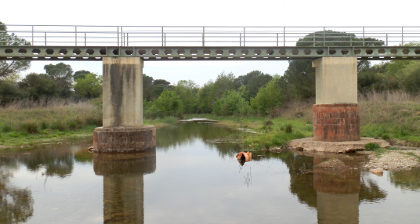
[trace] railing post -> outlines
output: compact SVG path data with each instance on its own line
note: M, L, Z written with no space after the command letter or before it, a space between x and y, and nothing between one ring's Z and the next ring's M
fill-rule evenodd
M205 28L203 25L202 30L202 47L206 46L205 45Z
M401 29L402 43L401 47L402 46L404 46L404 28L402 25Z
M163 48L164 45L164 28L162 25L161 30L161 44Z
M323 45L325 48L326 44L326 31L324 26L323 28Z
M86 31L84 34L84 38L85 48L87 45L87 40Z
M129 45L129 33L126 33L126 37L127 41L126 40L127 44L127 48Z
M364 26L362 27L363 31L363 46L365 46L365 27Z
M286 44L286 33L285 32L286 28L284 25L283 30L283 45L285 48Z
M313 47L317 46L316 45L316 34L314 31L313 38Z
M34 26L32 25L31 39L32 41L31 42L32 46L36 45L34 43Z
M75 28L75 46L77 46L77 26L73 27Z
M120 36L121 34L120 42L121 40L120 46L124 47L122 46L124 46L124 41L125 37L124 36L123 28L124 27L120 26Z
M245 32L246 34L246 29L247 28L243 27L243 45L245 48L246 44L246 37Z
M242 33L238 33L240 34L240 47L242 47Z
M278 48L279 44L279 33L276 33L276 45Z
M44 35L44 45L47 46L47 32L45 32Z
M386 33L386 46L388 46L388 33Z
M117 26L117 47L121 46L120 45L120 42L119 37L120 39L119 34L120 36L119 26Z

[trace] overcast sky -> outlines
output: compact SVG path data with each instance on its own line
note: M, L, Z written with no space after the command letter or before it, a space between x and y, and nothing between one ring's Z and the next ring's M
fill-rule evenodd
M420 1L401 0L388 2L383 0L355 0L351 1L329 0L290 0L286 1L278 0L255 0L251 1L241 0L140 0L133 1L125 0L73 0L69 1L47 0L19 0L17 1L5 1L1 3L0 21L7 24L20 24L41 25L45 24L62 25L114 25L125 26L129 25L138 26L154 25L159 26L187 26L191 25L204 26L361 26L394 26L419 26L419 10ZM284 61L204 61L194 62L190 61L154 62L146 61L143 72L156 78L162 78L174 83L183 79L192 80L199 84L203 84L209 80L215 80L218 74L232 72L237 76L245 74L252 70L259 70L273 75L278 74L282 75L288 64ZM64 62L72 65L74 71L85 69L100 74L102 73L102 62ZM57 62L33 62L30 70L26 71L22 75L32 72L43 72L43 65Z

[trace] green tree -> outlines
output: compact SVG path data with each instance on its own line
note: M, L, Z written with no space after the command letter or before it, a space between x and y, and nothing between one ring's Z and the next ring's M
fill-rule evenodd
M212 82L207 82L203 87L199 89L198 94L198 112L203 113L208 113L212 112L213 101L214 95L214 83Z
M67 97L71 96L72 92L72 76L73 72L71 66L63 63L59 63L57 64L53 64L45 65L44 68L46 72L47 75L53 80L54 80L58 88L58 96L63 97Z
M87 75L92 73L86 70L78 70L80 71L76 71L73 75L73 80L75 80L75 81L80 78L83 78Z
M285 102L286 98L287 87L286 86L287 84L283 78L284 77L275 76L271 81L267 83L267 85L259 89L258 93L257 93L256 97L251 99L251 105L254 109L257 112L264 115L268 114L276 107L281 106Z
M17 84L19 84L19 88L23 90L25 94L25 96L31 99L39 101L42 97L47 99L52 97L57 96L58 90L58 88L54 80L49 76L45 74L41 74L31 73L26 76L22 81Z
M259 88L265 85L272 79L272 75L265 74L260 71L255 70L250 72L245 75L237 77L234 81L235 87L237 89L241 87L241 86L245 86L247 91L245 97L248 101L251 98L255 97L257 93Z
M177 116L178 116L182 115L183 107L182 102L178 96L177 95L175 91L164 89L161 95L153 102L151 106L149 106L148 111L146 111L147 115L151 117Z
M0 80L0 105L4 106L5 105L8 103L9 103L22 97L22 95L23 95L21 91L18 87L18 85L16 82L8 80Z
M183 113L196 113L197 111L198 96L197 98L198 91L198 86L192 81L181 80L178 83L175 87L175 92L182 102L183 108Z
M0 79L3 79L11 75L16 74L29 68L30 66L30 61L22 60L0 60ZM2 23L0 21L0 45L11 45L16 46L25 45L29 45L31 44L23 39L19 38L14 34L9 34L8 35L6 26Z
M407 75L402 82L404 89L408 92L414 95L416 95L420 94L420 63L413 63L412 67L413 67L408 73Z
M202 113L211 113L215 102L222 97L225 92L229 90L235 90L235 82L234 84L235 79L234 75L231 73L227 74L221 73L217 78L215 82L209 82L204 85L199 91L198 96L198 102L199 100L198 107L198 111Z
M101 77L98 77L97 75L90 73L91 74L87 74L83 77L76 79L76 84L74 85L74 89L76 94L81 97L88 98L96 98L100 96L102 89L102 81Z
M218 115L246 115L251 112L251 108L248 102L242 95L239 91L231 90L227 90L224 94L220 99L218 99L214 105L213 112L214 113Z

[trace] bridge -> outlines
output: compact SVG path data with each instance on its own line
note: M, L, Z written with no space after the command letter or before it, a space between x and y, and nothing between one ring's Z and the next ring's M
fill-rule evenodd
M294 58L345 57L357 57L358 59L377 60L404 59L415 59L420 57L420 27L404 26L399 27L393 26L388 27L380 26L376 27L368 26L341 27L337 26L290 27L286 26L278 27L269 26L253 27L225 26L86 26L60 25L7 25L8 31L0 31L0 59L27 60L100 60L104 57L139 57L145 60L289 60ZM28 42L26 46L8 46L6 39L6 33L12 33ZM300 44L296 46L298 40Z
M420 27L383 27L364 26L340 27L279 27L263 26L259 27L217 26L85 26L63 25L7 25L8 31L0 31L0 60L52 60L103 61L103 127L95 129L93 142L95 152L128 152L143 151L156 145L156 132L154 127L143 125L143 104L142 77L143 61L151 60L270 60L311 59L316 72L316 103L313 107L314 140L333 142L360 140L360 121L357 100L357 60L375 60L420 59ZM20 44L14 44L9 41L11 35L26 40Z

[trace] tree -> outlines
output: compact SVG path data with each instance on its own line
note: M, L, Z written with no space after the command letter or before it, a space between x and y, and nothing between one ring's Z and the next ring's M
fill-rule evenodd
M180 99L177 95L175 91L173 91L165 89L162 93L152 104L148 109L146 113L152 117L176 116L178 116L182 115L183 108L182 103Z
M53 80L54 80L59 90L58 95L58 96L63 97L69 97L72 93L72 76L73 72L71 66L63 63L59 63L55 65L53 64L45 65L44 68L46 72L47 75Z
M74 85L74 89L76 94L81 97L88 98L96 98L100 96L102 89L102 81L101 77L98 77L97 75L90 73L76 79L76 84Z
M31 73L26 76L22 81L17 84L19 84L19 88L23 90L26 97L28 97L34 100L38 100L38 102L41 98L45 98L47 99L57 95L58 91L58 87L55 82L51 77L46 74L41 74Z
M251 105L255 110L257 112L265 115L269 113L273 108L280 106L285 102L287 96L286 94L287 90L286 83L283 77L275 76L271 81L267 83L267 85L259 89L258 93L257 93L256 97L251 99Z
M349 33L327 30L325 31L318 31L307 35L297 41L296 46L301 47L319 47L324 46L328 47L341 46L383 46L383 41L372 38L358 38L355 34ZM286 81L294 90L293 97L300 99L315 97L315 71L312 67L312 60L289 60L289 66L284 75ZM370 65L368 62L362 61L357 64L360 69Z
M73 80L75 80L75 81L80 78L84 78L86 75L91 74L91 72L84 70L78 70L80 71L76 71L73 75Z
M250 72L245 75L243 75L238 77L234 80L235 88L237 89L241 87L241 86L245 86L247 91L247 93L244 97L248 100L251 98L255 97L257 93L259 88L265 85L272 79L272 75L265 74L260 71L255 70Z
M196 113L197 111L198 95L197 97L198 91L198 86L192 81L181 80L178 83L175 87L175 92L182 102L183 108L183 113Z
M246 115L251 111L251 107L249 105L248 101L241 95L240 91L231 90L227 90L224 94L220 99L218 99L214 105L213 112L214 113L218 115Z
M18 61L12 60L0 60L0 79L3 79L11 75L16 74L29 68L30 66L30 61L22 60L16 60ZM31 44L23 39L19 38L14 34L9 34L8 35L6 26L2 23L0 21L0 45L11 45L16 46L25 45L29 45Z
M22 93L18 86L16 82L8 80L0 80L0 105L4 106L4 105L22 97Z

